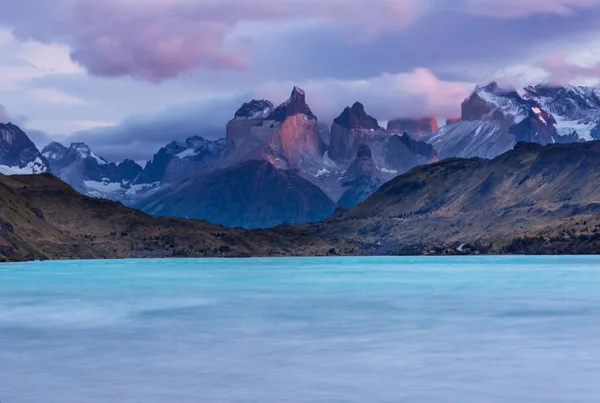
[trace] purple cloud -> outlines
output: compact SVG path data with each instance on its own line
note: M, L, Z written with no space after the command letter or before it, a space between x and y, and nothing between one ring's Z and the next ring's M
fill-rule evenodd
M4 106L5 105L0 104L0 123L7 123L11 120L9 115L8 112Z
M157 82L166 79L172 78L199 68L212 69L244 69L249 64L251 40L243 35L235 35L236 29L242 23L294 22L320 19L351 26L357 25L371 31L371 27L393 26L408 23L425 7L413 0L335 0L324 2L317 0L273 2L269 0L208 0L199 2L190 0L150 0L143 2L131 0L56 0L51 8L39 0L23 0L17 5L9 5L3 12L5 23L16 24L14 32L19 38L47 42L60 42L68 44L72 50L71 57L94 75L111 77L128 76Z
M483 15L510 18L517 18L537 14L555 14L565 16L571 15L578 10L600 6L600 0L500 0L470 0L467 4L467 9L472 12Z

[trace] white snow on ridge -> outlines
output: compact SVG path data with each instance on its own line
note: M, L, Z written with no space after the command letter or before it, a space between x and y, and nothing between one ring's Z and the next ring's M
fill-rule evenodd
M489 103L496 106L503 112L505 116L512 118L514 124L518 124L528 117L524 107L515 103L513 100L508 97L504 96L500 96L487 91L479 91L477 93L480 98Z
M197 155L197 154L193 148L189 148L180 153L175 155L175 157L182 159L189 157L193 157L193 156Z
M329 170L324 168L324 169L319 170L314 176L317 177L321 177L321 176L329 174L330 172Z
M118 182L114 182L102 181L103 182L95 181L84 181L83 183L88 190L101 192L104 193L109 193L117 191L122 189L122 185Z
M32 162L28 163L25 167L13 166L0 165L0 173L4 175L25 175L45 173L48 169L46 167L39 157Z

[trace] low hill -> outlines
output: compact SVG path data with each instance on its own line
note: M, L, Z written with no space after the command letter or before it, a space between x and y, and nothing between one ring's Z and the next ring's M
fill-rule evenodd
M308 226L309 230L322 236L360 242L373 254L476 253L600 253L600 142L543 145L531 143L518 143L515 149L493 159L449 159L430 165L418 167L390 181L360 205L344 213L337 214L325 222Z
M360 248L341 242L333 242L291 227L279 227L275 229L250 231L242 229L232 229L201 221L167 217L155 217L134 209L128 208L117 202L83 196L61 180L49 174L42 175L0 176L0 261L41 259L98 258L154 257L271 256L292 256L360 253Z

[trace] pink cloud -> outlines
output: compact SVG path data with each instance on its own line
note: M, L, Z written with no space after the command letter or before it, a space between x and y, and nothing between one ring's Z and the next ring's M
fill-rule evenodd
M556 52L547 56L541 61L540 66L547 71L550 77L548 81L554 84L562 85L571 83L579 79L591 78L597 80L600 75L600 62L586 67L575 65L569 62L568 56L562 52Z
M267 98L276 103L284 100L289 94L289 90L293 84L298 84L307 92L307 101L321 121L329 122L340 114L345 106L351 105L357 101L362 102L369 113L381 121L385 121L397 118L420 118L456 116L460 114L460 105L473 89L474 84L442 80L427 68L417 68L407 72L392 74L384 74L360 80L323 80L309 81L302 83L273 83L255 90L255 95L260 98Z
M275 2L268 0L145 0L57 0L51 9L38 0L22 0L20 5L22 18L15 27L15 32L21 39L31 39L48 43L63 42L70 46L72 59L86 68L90 74L101 76L126 76L158 82L201 68L210 69L245 69L250 62L251 51L248 38L236 38L234 34L237 26L243 22L266 23L323 19L339 24L369 28L376 24L381 27L395 27L409 23L424 9L423 0L304 0L283 0ZM10 9L6 21L10 23ZM35 13L42 10L43 15Z
M477 14L501 17L506 18L513 18L524 17L535 14L553 14L565 16L571 14L577 10L600 6L600 0L499 0L469 0L467 7L468 10Z

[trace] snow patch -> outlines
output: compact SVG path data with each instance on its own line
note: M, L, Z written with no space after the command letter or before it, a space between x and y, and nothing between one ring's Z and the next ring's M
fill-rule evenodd
M396 170L391 170L384 168L379 168L381 172L388 173L388 174L397 175L398 173L398 171Z
M314 176L316 177L320 177L332 173L329 170L324 168L324 169L319 170Z
M46 172L47 168L38 156L34 161L30 162L26 165L24 167L0 165L0 173L4 175L23 175L38 174Z

